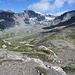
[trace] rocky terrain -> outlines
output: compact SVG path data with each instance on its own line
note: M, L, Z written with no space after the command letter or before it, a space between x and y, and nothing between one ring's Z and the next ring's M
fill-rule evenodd
M15 13L11 11L7 11L1 10L0 13L0 49L0 75L74 75L75 73L75 33L74 35L75 29L75 11L70 11L65 13L60 16L46 15L37 13L31 10L26 10L23 12L19 13Z
M41 24L45 25L46 24L47 26L48 22L49 21L50 21L54 19L56 17L52 15L43 15L38 13L31 10L25 10L24 12L16 13L15 13L11 11L6 10L8 11L2 10L0 10L0 29L4 29L17 26L21 26L22 27L26 25L33 25L31 26L36 25L40 25L38 24L42 25Z

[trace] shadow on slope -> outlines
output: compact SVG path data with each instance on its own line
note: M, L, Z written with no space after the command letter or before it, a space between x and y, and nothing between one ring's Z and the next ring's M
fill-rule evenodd
M48 27L47 27L42 28L46 30L51 29L48 31L42 33L45 33L54 32L58 32L63 29L73 26L75 26L75 16L71 17L68 21L64 22L60 22L59 24L50 26Z

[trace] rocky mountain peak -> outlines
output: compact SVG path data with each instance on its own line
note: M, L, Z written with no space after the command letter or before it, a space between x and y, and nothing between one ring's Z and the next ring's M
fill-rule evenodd
M24 13L28 14L29 18L32 18L36 17L38 21L44 20L46 18L44 16L31 10L25 10Z
M69 19L75 15L75 10L67 12L66 12L60 16L56 17L56 19L60 19L63 20L64 18Z
M13 16L14 12L10 11L6 10L8 11L0 10L0 19L4 19L11 18Z
M24 12L19 13L15 13L10 10L0 10L0 28L4 28L3 29L15 26L16 25L24 25L22 26L27 25L39 25L37 24L42 25L40 24L45 25L50 25L48 26L60 24L60 21L62 23L67 21L73 18L74 21L74 17L72 16L75 16L75 10L67 12L66 12L60 16L57 16L57 17L53 15L49 14L47 14L43 15L32 10L24 10Z

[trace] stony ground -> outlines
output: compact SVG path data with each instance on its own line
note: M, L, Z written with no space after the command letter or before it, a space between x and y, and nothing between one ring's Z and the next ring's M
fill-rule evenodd
M27 36L25 36L21 37L23 36L17 36L16 34L15 38L13 35L9 35L12 37L10 37L7 35L4 37L4 40L2 39L0 39L0 75L74 75L75 73L75 35L74 33L75 29L71 28L71 29L64 30L58 33L56 32L49 33L43 34L38 34L25 37ZM6 37L8 36L10 38L5 38ZM70 30L69 32L67 31Z
M67 75L61 68L60 71L55 71L53 67L55 66L51 66L51 64L41 61L40 59L32 58L30 58L26 56L24 56L19 52L8 51L7 49L0 49L0 75L40 75L41 72L42 72L44 71L39 72L38 71L40 70L35 69L35 67L39 67L38 66L44 69L47 73L47 75ZM47 65L49 64L49 68Z

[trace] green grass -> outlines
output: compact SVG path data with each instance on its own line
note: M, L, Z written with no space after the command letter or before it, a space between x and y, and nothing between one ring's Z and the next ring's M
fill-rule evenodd
M44 61L48 61L48 56L44 55L46 54L34 53L23 53L23 55L26 55L31 58L38 58Z
M14 60L8 59L10 60L0 60L0 65L5 62L12 62L13 61L22 62L22 60Z
M46 70L44 68L37 66L39 67L35 67L36 70L39 70L39 72L45 74L43 75L48 75Z
M52 46L51 49L58 57L58 52L59 52L56 46ZM53 52L52 54L54 55Z
M0 57L0 59L3 59L5 57Z
M5 61L0 60L0 65Z
M65 66L64 68L63 66L63 70L66 72L75 72L75 68L69 66Z
M1 37L0 39L0 48L2 48L2 45L5 44L3 40L2 39Z
M37 52L43 52L44 53L53 55L53 54L50 50L40 49L36 49Z
M39 41L36 39L32 39L34 40L30 41L30 44L35 44Z
M53 53L49 51L51 50L43 50L41 51L47 54L51 54Z
M1 37L0 39L0 48L2 48L2 45L6 45L8 50L13 50L13 49L15 46L15 44L13 44L9 45L7 41L6 44L2 39Z
M8 50L20 52L29 52L33 51L32 48L33 47L29 47L28 45L28 47L24 45L22 45L16 49L13 49L18 46L12 45L10 46L8 46ZM27 49L30 48L32 49Z
M30 49L28 49L28 47L25 46L21 46L16 50L20 52L31 52L32 51L32 49L30 50ZM31 47L30 48L31 48Z
M75 34L71 34L66 37L70 37L71 39L75 39Z
M15 46L18 46L12 43L11 45L7 45L7 49L11 51L13 51Z
M29 47L32 48L31 46L20 45L15 43L16 42L13 43L12 41L11 45L8 45L7 43L7 49L11 51L24 52L30 52L32 50L28 50Z

